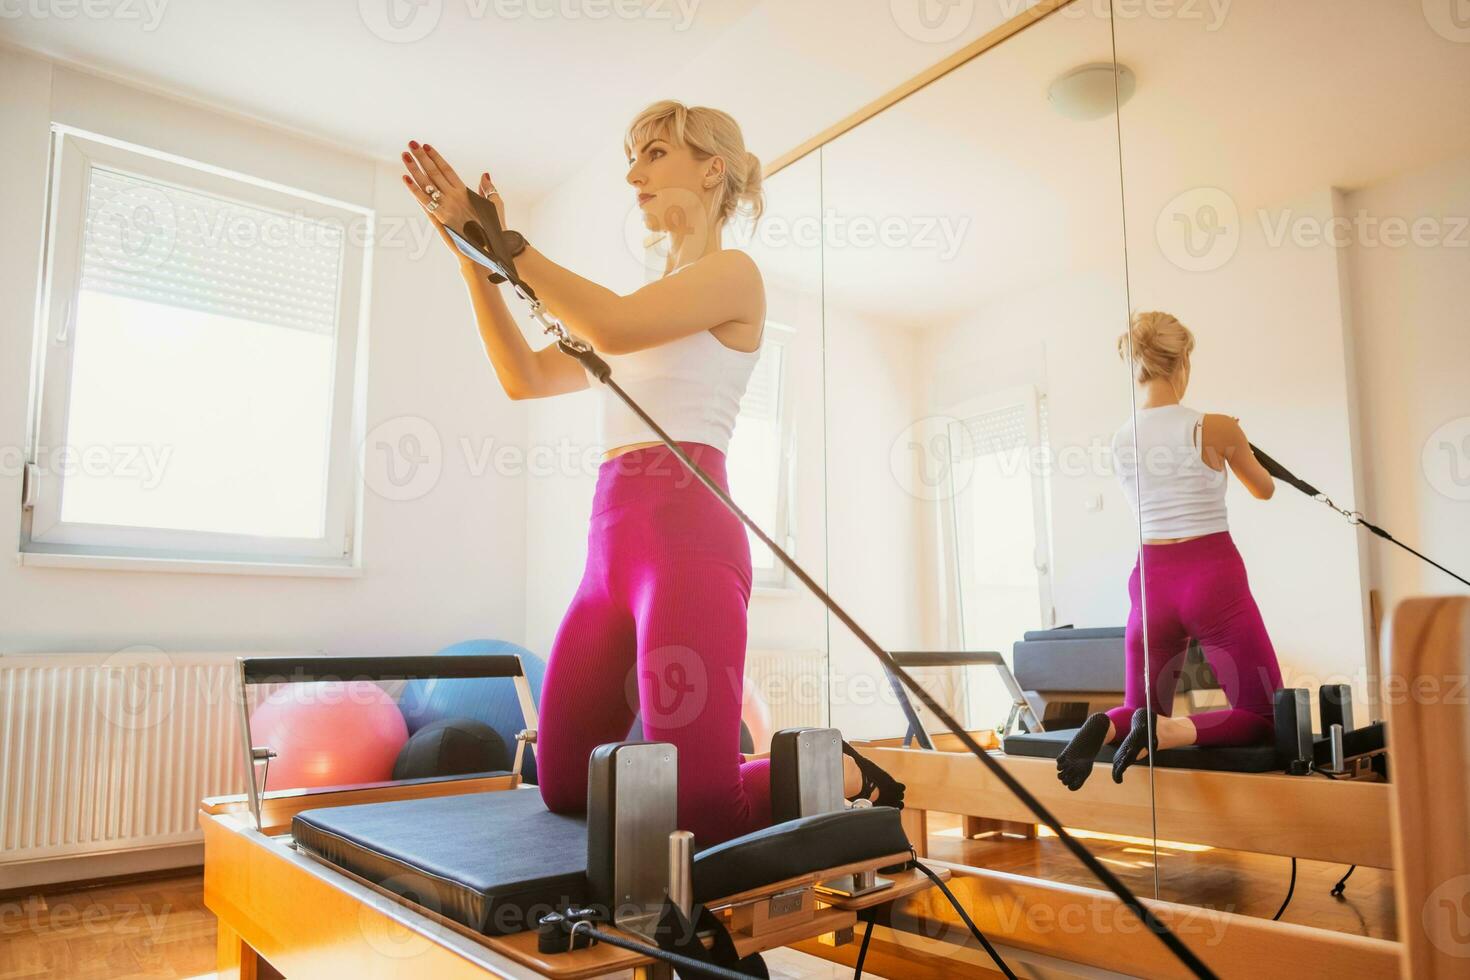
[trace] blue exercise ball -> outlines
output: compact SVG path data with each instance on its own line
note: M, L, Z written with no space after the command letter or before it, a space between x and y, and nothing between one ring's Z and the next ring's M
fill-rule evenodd
M452 679L414 680L406 684L398 703L411 735L429 724L447 719L472 719L486 724L501 736L513 759L516 733L525 727L513 680L509 678L466 678ZM454 644L439 651L437 655L515 655L520 657L535 702L539 706L546 663L541 657L514 643L491 639L473 639ZM530 751L523 764L522 775L527 783L536 783L534 751Z

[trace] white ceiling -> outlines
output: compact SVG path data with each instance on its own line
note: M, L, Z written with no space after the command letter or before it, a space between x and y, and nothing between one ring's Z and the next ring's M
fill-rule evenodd
M0 38L69 63L252 117L380 158L394 158L410 137L445 145L532 202L588 160L587 120L614 120L615 134L649 100L661 80L699 55L762 0L515 0L139 0L110 6L137 16L94 17L35 13L64 5L13 4L19 15L0 18ZM620 141L597 147L614 166L622 159ZM642 10L636 18L610 12Z
M1327 0L1235 0L1218 30L1175 18L1121 18L1116 26L1119 60L1137 73L1137 93L1121 113L1130 247L1153 248L1154 220L1171 197L1194 187L1224 187L1243 213L1329 187L1354 189L1470 150L1470 44L1454 44L1433 32L1416 3ZM1117 141L1114 119L1074 122L1049 109L1045 93L1050 80L1081 63L1110 60L1111 41L1105 21L1056 14L826 146L822 159L822 205L841 215L947 216L953 225L968 221L962 252L951 261L939 261L934 250L909 246L826 249L823 301L909 330L939 325L968 315L989 298L1092 270L1115 276L1123 269Z
M260 0L141 0L105 5L119 16L87 17L85 2L57 4L17 0L0 19L0 40L99 74L236 113L384 160L394 160L410 137L431 142L468 171L489 169L517 207L528 208L585 168L625 167L620 146L624 128L638 110L660 97L719 106L741 122L748 148L769 161L992 29L1036 0L969 0L940 9L940 20L917 22L912 0Z
M660 96L721 105L742 121L750 147L768 160L963 45L1015 11L1015 0L977 0L964 30L935 39L904 30L890 2L844 3L835 17L835 0L293 0L136 0L137 19L37 16L35 4L0 20L0 38L74 64L237 112L389 160L409 137L432 141L472 169L489 169L518 206L528 206L587 165L621 168L621 129L638 108ZM1145 235L1162 203L1189 186L1227 186L1242 206L1321 185L1357 186L1470 147L1470 46L1437 36L1411 0L1234 0L1219 25L1180 17L1123 17L1115 24L1119 56L1138 76L1138 92L1121 115L1131 235ZM920 325L964 315L986 298L1084 269L1122 267L1114 120L1072 121L1049 110L1046 84L1071 67L1110 58L1112 38L1094 3L1085 2L1051 16L828 145L822 158L823 203L843 217L917 216L964 229L963 252L945 263L929 248L848 247L827 255L828 301ZM645 10L645 17L591 16L593 10ZM782 279L781 255L770 254L767 279ZM552 20L513 12L572 10Z

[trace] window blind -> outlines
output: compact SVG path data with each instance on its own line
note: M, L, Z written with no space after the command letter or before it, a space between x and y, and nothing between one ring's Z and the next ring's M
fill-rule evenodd
M321 221L282 213L93 165L89 175L80 288L172 306L329 335L335 331L344 240L343 229Z
M774 422L779 418L781 364L784 351L784 343L768 339L764 344L741 401L739 412L741 418L746 418Z
M962 423L969 438L969 446L955 446L956 455L963 454L969 447L975 457L1007 453L1027 445L1024 406L1012 405L967 418Z

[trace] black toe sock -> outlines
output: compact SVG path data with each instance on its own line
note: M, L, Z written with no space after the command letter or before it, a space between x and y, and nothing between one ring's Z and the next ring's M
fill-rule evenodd
M1124 772L1135 763L1142 761L1138 755L1146 750L1150 755L1157 750L1157 715L1146 708L1139 708L1133 715L1132 726L1115 753L1112 769L1114 782L1121 784Z
M1080 789L1092 771L1096 759L1106 739L1109 726L1109 717L1104 713L1095 713L1089 717L1077 731L1057 759L1058 779L1072 791Z
M842 744L842 753L852 758L859 769L863 782L859 795L848 799L869 799L872 792L876 789L879 795L871 800L875 806L889 806L902 810L906 785L896 780L885 770L860 754L844 740Z

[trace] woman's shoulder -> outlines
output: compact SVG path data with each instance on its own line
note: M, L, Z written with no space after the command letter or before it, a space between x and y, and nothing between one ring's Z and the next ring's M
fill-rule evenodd
M701 270L710 270L718 272L738 272L754 275L758 280L761 274L758 264L745 250L734 248L724 248L707 254L672 271L670 275L697 268Z

